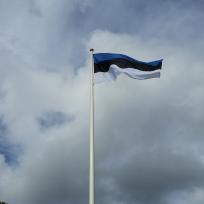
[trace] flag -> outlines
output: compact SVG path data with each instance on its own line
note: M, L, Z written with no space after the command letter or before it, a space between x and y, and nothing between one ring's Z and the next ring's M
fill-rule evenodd
M116 80L118 76L122 73L123 73L132 78L142 80L152 78L159 78L160 76L160 72L162 65L162 59L160 60L149 62L145 62L139 61L128 56L122 54L106 53L95 53L97 54L93 54L94 64L94 79L95 83L100 83L105 81L109 81Z

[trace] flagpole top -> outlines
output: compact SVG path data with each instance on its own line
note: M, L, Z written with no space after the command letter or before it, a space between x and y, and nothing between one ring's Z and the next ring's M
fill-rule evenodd
M92 48L91 47L90 52L94 52L94 49Z

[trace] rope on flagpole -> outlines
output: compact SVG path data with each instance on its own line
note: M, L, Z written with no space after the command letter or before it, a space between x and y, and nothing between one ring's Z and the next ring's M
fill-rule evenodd
M94 162L95 158L94 157L95 153L94 152L94 62L93 57L94 49L92 48L90 49L91 55L91 63L90 80L90 147L89 145L90 153L89 170L89 204L95 204L95 174L94 169L95 171Z

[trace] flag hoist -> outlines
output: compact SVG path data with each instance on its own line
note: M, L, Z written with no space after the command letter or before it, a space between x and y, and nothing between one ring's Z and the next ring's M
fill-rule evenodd
M128 56L123 54L109 53L98 53L94 54L94 48L90 49L91 57L90 83L90 149L89 184L89 204L95 204L95 175L94 170L95 172L94 163L95 158L94 145L94 83L99 83L107 81L112 81L117 79L120 74L124 74L134 79L143 80L153 78L159 78L162 65L162 59L154 61L148 62L143 62L132 58Z

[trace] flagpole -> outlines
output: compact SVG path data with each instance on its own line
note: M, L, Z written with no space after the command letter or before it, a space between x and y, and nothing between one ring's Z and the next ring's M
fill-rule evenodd
M89 145L90 150L90 154L89 169L89 204L95 204L95 178L94 169L95 171L94 162L94 64L93 57L94 49L92 48L90 49L91 55L91 63L90 80L90 147Z

